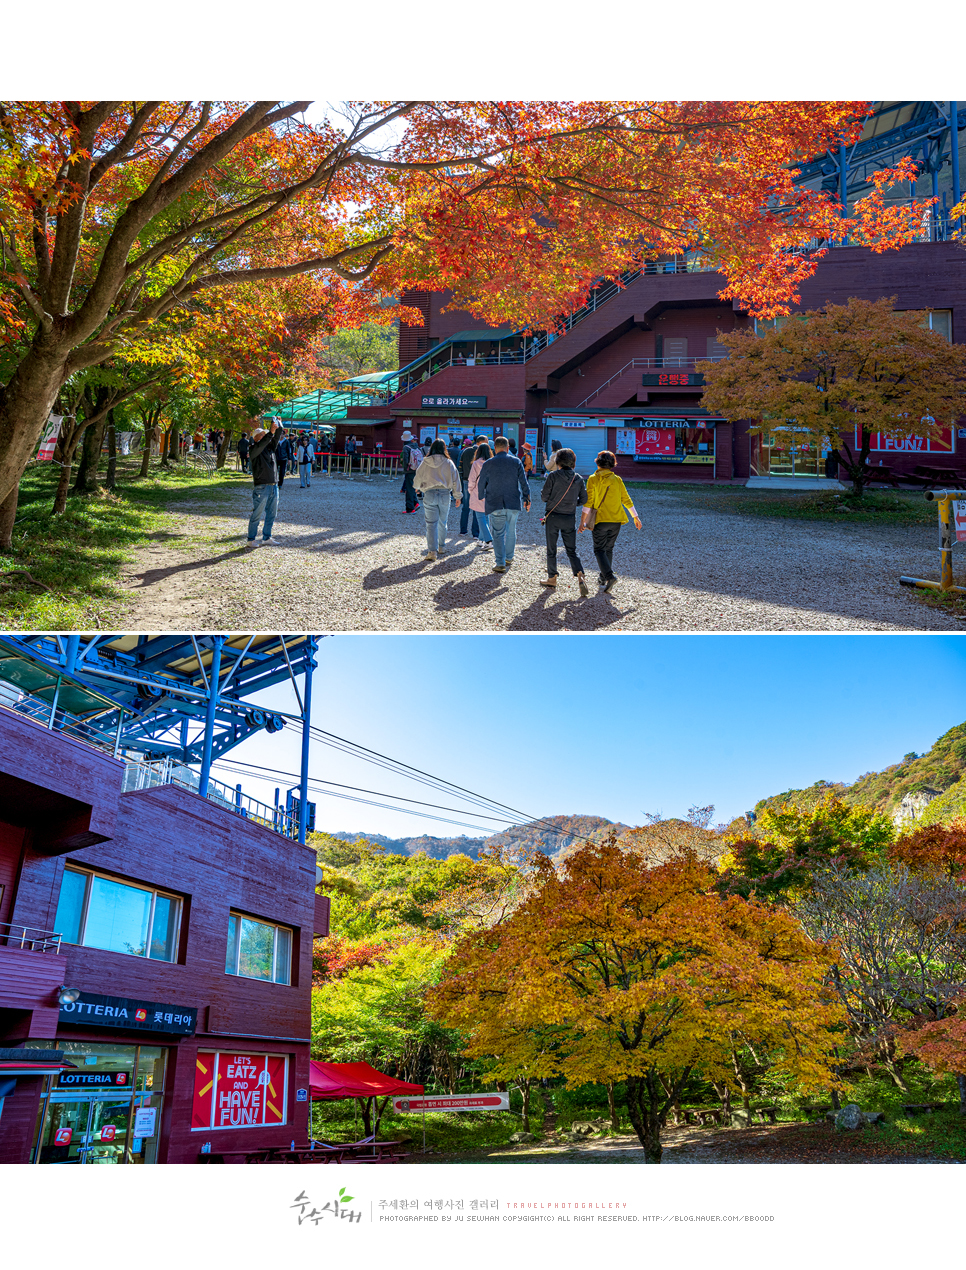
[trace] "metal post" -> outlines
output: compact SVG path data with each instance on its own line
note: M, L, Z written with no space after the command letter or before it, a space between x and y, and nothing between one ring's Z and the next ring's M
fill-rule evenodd
M242 805L242 783L237 783L235 789L235 805L240 809Z
M950 101L950 127L953 197L954 205L959 203L961 198L959 164L958 117L958 102Z
M842 206L841 216L846 219L848 215L847 198L847 162L845 146L841 145L839 151L839 195Z
M307 828L308 800L307 802L311 712L313 659L315 650L311 646L307 651L304 675L301 761L300 776L299 835L298 840L300 844L305 844Z
M210 776L215 718L220 682L220 666L222 649L226 639L222 636L215 636L211 666L208 675L208 697L206 710L203 749L199 792L202 797L207 797Z
M119 753L124 714L123 709L119 709L118 721L115 738L113 757L117 758Z
M939 499L940 557L941 576L940 581L940 589L944 591L950 590L953 585L952 558L953 532L952 499L948 496Z
M62 676L58 675L54 694L52 699L51 708L48 724L48 730L53 730L59 695L62 680Z
M80 636L76 634L67 635L65 654L65 671L69 676L75 672L77 655L79 648Z

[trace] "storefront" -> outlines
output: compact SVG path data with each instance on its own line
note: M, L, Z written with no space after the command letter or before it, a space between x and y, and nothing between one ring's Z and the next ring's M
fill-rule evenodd
M165 1046L58 1039L56 1045L76 1067L50 1078L40 1107L33 1159L35 1163L111 1164L156 1162L164 1099L168 1050Z
M554 441L575 452L578 472L587 475L595 470L597 453L609 449L617 456L619 472L641 479L651 479L645 464L666 468L688 468L690 479L714 476L716 455L715 426L721 420L695 415L673 415L669 413L659 417L620 415L593 417L549 415L545 419L545 445L549 451Z

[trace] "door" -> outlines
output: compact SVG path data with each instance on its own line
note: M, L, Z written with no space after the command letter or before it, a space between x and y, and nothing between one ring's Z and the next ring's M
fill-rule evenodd
M600 427L572 429L555 426L551 422L546 429L546 438L548 450L553 440L559 440L563 448L568 448L574 451L576 458L576 471L585 478L596 471L596 458L598 453L607 448L607 429Z
M40 1163L118 1163L124 1160L128 1142L128 1132L131 1113L131 1097L75 1097L54 1095L51 1099L40 1154Z

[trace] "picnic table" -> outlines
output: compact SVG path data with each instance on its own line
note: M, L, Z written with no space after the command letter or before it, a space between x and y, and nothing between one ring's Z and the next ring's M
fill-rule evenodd
M942 486L960 489L966 488L966 475L951 468L926 465L917 465L914 469L914 473L920 477L927 488L934 488Z
M261 1147L245 1150L237 1150L199 1153L199 1163L244 1163L248 1164L272 1162L273 1158L285 1148L277 1147Z

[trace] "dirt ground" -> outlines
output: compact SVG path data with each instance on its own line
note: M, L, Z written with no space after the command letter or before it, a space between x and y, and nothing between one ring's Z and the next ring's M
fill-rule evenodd
M939 1164L964 1163L943 1158L906 1155L877 1144L869 1134L837 1134L827 1125L796 1123L739 1130L718 1130L691 1126L668 1129L664 1135L663 1164L804 1164ZM418 1142L406 1163L545 1164L623 1164L644 1163L637 1137L626 1136L555 1145L540 1142L510 1147L482 1148L459 1155L418 1155Z
M459 535L458 511L451 507L445 556L427 563L423 513L405 516L397 480L318 477L304 490L290 477L283 487L275 533L279 544L250 551L244 548L252 497L243 487L224 499L174 505L167 525L125 571L129 628L142 630L501 631L869 631L962 630L963 621L952 614L917 603L898 581L900 574L933 577L939 565L935 529L751 518L688 506L671 493L635 490L644 530L623 526L613 558L619 581L612 595L599 589L590 533L576 536L591 595L582 600L560 544L558 588L544 588L546 555L539 500L519 518L515 562L508 574L494 574L492 553L481 551L473 537Z

